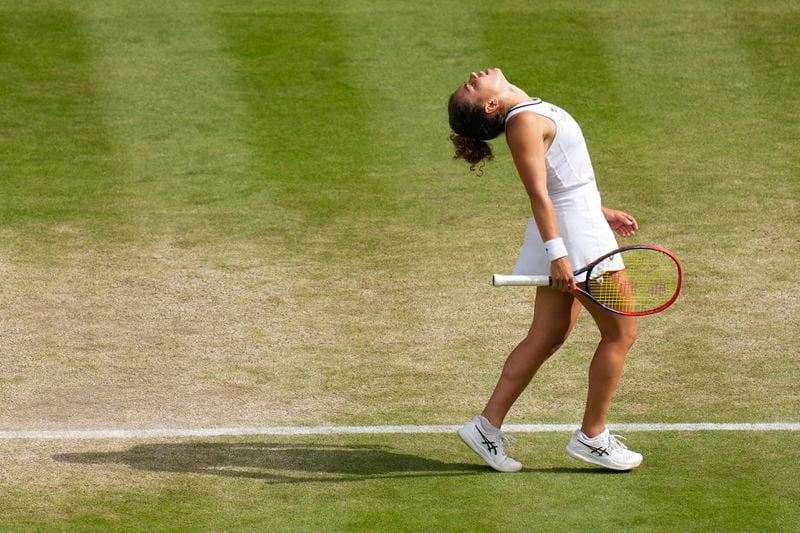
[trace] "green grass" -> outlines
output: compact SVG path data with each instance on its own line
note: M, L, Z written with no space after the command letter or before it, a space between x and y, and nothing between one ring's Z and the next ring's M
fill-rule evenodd
M27 255L44 246L58 246L69 242L69 233L58 232L68 225L80 227L82 231L96 233L98 228L106 227L117 218L115 193L119 186L116 180L114 158L104 114L98 104L98 78L92 66L91 44L85 32L85 22L76 12L60 9L44 10L34 15L3 9L2 22L7 29L0 38L1 90L4 96L4 105L0 117L0 150L3 156L0 160L0 225L14 230L18 237L8 244L22 244ZM106 232L99 237L110 238Z
M223 439L210 441L186 440L130 444L108 443L81 445L81 451L51 452L55 470L130 471L138 481L99 479L91 486L80 486L75 479L56 492L39 487L28 493L4 492L15 504L0 517L0 527L24 530L48 529L56 518L63 528L87 530L288 530L514 531L525 530L562 531L580 529L590 523L594 530L671 530L694 531L745 530L791 530L798 520L796 470L785 463L785 449L794 437L786 433L755 434L709 433L636 433L634 441L649 454L644 466L632 473L614 473L581 467L562 452L566 436L550 434L520 436L519 457L529 466L519 474L502 475L478 465L466 447L452 448L456 437L426 436L373 436Z
M444 102L470 70L498 64L520 86L571 111L585 131L605 204L633 212L643 228L635 241L661 244L677 252L686 270L685 290L673 309L643 321L610 417L616 422L797 420L800 308L793 297L798 264L800 171L799 10L792 2L552 2L544 6L507 1L414 3L302 0L292 2L0 0L0 92L0 261L2 313L0 317L0 429L314 424L457 423L479 410L506 355L528 328L531 291L490 289L489 274L512 268L529 209L503 140L493 143L498 157L478 177L451 159ZM525 436L518 452L531 471L515 478L484 473L454 438L422 437L283 439L297 465L272 465L270 442L260 439L198 443L79 444L6 443L15 462L0 474L0 527L46 528L257 529L266 526L290 529L459 529L578 528L595 516L605 529L790 529L795 522L791 435L636 434L634 446L646 450L646 468L627 477L570 471L557 436ZM581 418L587 364L597 337L585 316L575 333L511 411L511 422L573 422ZM58 454L105 453L122 453L121 464L59 461ZM354 450L368 450L369 464L359 468ZM245 442L252 451L230 449L232 442Z

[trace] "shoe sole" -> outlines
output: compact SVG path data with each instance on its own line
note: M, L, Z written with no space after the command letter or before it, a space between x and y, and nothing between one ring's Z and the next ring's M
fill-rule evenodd
M462 434L464 428L460 428L457 432L458 435L463 442L472 450L489 466L493 469L499 472L506 473L512 473L520 471L523 467L513 470L504 470L499 468L490 462L484 454L483 449L474 445L470 437Z
M607 464L593 458L588 457L574 451L567 447L566 452L569 456L575 459L592 465L604 467L604 468L616 471L628 471L638 467L641 463L641 461L634 465L623 466Z

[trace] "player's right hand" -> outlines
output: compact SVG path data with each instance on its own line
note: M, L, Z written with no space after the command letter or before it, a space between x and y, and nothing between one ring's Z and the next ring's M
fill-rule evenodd
M574 271L572 266L567 256L565 256L551 262L550 267L550 274L552 281L551 287L562 292L574 293L576 290L576 285L573 273Z

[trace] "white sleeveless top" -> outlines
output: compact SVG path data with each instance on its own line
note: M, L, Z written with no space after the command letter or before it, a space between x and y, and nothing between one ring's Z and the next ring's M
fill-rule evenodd
M510 109L506 116L506 125L513 116L522 112L533 112L548 118L554 122L556 129L556 133L546 153L547 188L550 195L561 193L594 182L595 177L585 140L580 127L569 113L555 105L545 102L537 97L530 101L518 104Z

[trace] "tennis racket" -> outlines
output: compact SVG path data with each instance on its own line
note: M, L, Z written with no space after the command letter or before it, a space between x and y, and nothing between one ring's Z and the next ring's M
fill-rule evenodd
M647 245L633 245L617 249L596 259L591 263L574 272L575 276L586 272L586 282L579 284L577 290L602 307L617 314L631 316L642 316L657 313L664 310L674 303L680 291L683 274L681 264L672 252L659 247ZM493 286L548 286L552 284L550 276L531 276L494 274L492 281Z

